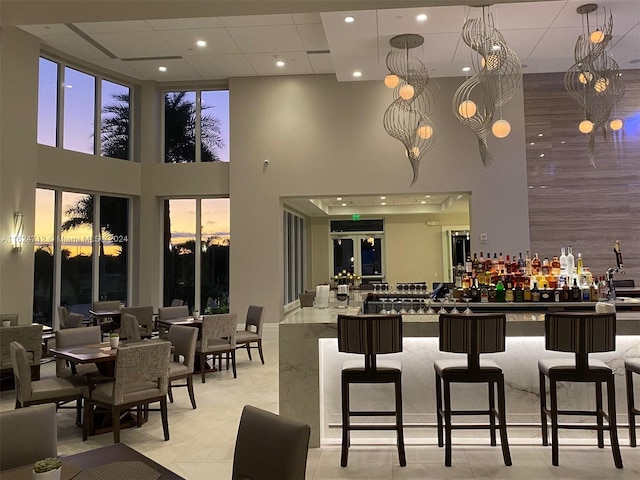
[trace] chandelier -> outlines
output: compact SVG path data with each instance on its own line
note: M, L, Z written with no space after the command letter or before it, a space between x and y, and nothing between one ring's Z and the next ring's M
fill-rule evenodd
M490 131L498 138L504 138L510 133L511 127L509 122L503 118L502 107L515 95L522 85L522 68L516 55L507 45L502 35L494 25L493 16L483 6L482 17L466 20L462 30L462 40L479 55L472 56L472 63L475 74L464 82L455 92L452 102L453 113L460 122L472 130L476 136L483 165L487 168L492 162L492 157L487 144L488 135Z
M392 49L386 56L386 66L390 73L386 76L384 82L387 87L394 90L394 100L384 113L383 122L385 131L392 137L397 139L403 144L413 171L411 186L417 181L420 161L433 147L435 143L435 138L433 125L429 117L435 106L439 89L437 83L430 78L426 67L421 60L410 54L409 50L422 45L424 41L422 36L415 34L404 34L393 37L390 41Z
M583 33L578 36L574 51L574 63L565 74L564 81L565 88L569 95L576 100L583 110L584 118L578 125L579 131L589 136L587 154L591 165L595 168L594 150L596 133L600 127L606 140L606 124L615 105L624 94L624 86L618 64L605 50L612 40L613 20L611 12L605 12L603 26L592 31L589 16L599 8L596 4L586 4L577 8L577 12L582 16L582 23ZM609 128L614 131L622 129L623 123L621 119L615 118L609 124Z

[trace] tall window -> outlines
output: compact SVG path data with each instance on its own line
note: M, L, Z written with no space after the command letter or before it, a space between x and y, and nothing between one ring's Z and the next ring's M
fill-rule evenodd
M33 302L34 322L50 326L54 326L52 312L54 293L54 250L55 228L54 220L55 206L55 191L37 188L36 192L34 254L34 295Z
M120 197L100 196L100 229L99 284L99 299L104 300L121 300L126 303L127 297L128 273L128 234L129 212L129 199Z
M164 157L166 163L210 162L215 161L229 161L228 141L229 137L228 106L228 90L212 91L199 91L178 91L165 93L164 118Z
M229 275L229 246L230 242L229 219L229 199L171 199L165 201L164 230L164 305L170 305L174 299L180 299L191 308L197 305L202 313L223 313L228 311Z
M284 303L286 305L294 301L298 298L299 294L304 292L305 254L305 223L304 218L287 211L283 211L283 237L284 279Z
M102 155L126 160L130 159L130 88L126 86L63 65L41 57L39 65L38 118L38 143L89 154L98 152ZM96 116L95 105L100 105L101 110ZM62 119L62 124L58 125L58 119Z

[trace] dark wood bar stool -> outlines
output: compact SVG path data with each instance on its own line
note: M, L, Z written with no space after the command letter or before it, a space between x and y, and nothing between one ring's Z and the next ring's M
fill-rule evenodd
M403 429L402 408L402 363L396 360L377 360L376 355L402 352L402 317L398 315L338 315L338 348L340 352L360 354L364 354L364 363L360 360L349 360L344 362L342 370L342 443L341 466L346 468L348 461L348 449L350 445L350 431L355 430L395 430L397 434L397 445L400 466L406 466ZM393 383L395 387L395 411L350 411L350 387L352 383L372 384L385 383ZM351 416L395 416L395 424L377 425L351 424L350 420Z
M598 448L604 448L604 431L609 431L615 465L619 468L623 468L617 433L616 418L614 373L610 367L600 360L588 358L589 353L615 351L616 329L616 313L587 313L563 312L561 313L546 313L545 318L545 338L547 350L575 353L575 358L545 359L539 360L540 396L543 445L548 446L548 432L547 417L551 418L552 464L558 467L558 428L597 430ZM559 410L557 402L557 382L578 382L596 383L596 411L578 410ZM558 415L596 416L597 425L563 425L558 422ZM607 398L608 412L603 411L602 386L604 382L607 386ZM550 409L546 403L546 378L550 379ZM604 425L604 419L609 423Z
M636 432L636 426L635 417L640 414L640 410L635 407L633 377L633 373L640 374L640 358L630 359L625 360L626 383L629 431L630 445L632 447L637 447Z
M504 314L441 314L439 318L439 343L441 351L467 354L467 359L441 359L434 362L436 377L438 447L445 446L445 466L451 466L452 448L452 429L489 429L491 445L496 447L496 430L500 431L501 443L504 462L508 467L512 464L508 442L506 424L504 376L501 368L491 360L480 360L480 354L485 353L505 352L506 318ZM451 383L488 383L489 410L451 410ZM489 424L452 425L452 415L489 415ZM497 385L498 409L495 404L495 389ZM444 386L444 407L442 392ZM443 442L443 429L445 434L445 442Z

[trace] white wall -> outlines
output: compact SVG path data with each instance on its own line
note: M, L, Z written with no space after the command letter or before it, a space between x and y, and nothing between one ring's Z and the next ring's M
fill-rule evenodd
M251 302L267 307L267 321L279 321L283 301L282 284L281 196L324 196L346 194L398 194L406 192L471 192L472 250L480 250L476 232L489 233L489 241L482 250L522 251L529 241L524 136L524 118L522 96L514 98L504 112L512 125L511 135L504 140L491 142L495 156L493 168L484 170L473 134L457 122L450 110L450 100L460 79L438 79L441 88L440 103L433 118L437 136L436 147L423 162L418 182L410 188L411 170L400 143L386 135L382 127L382 115L391 100L391 92L379 82L353 82L337 83L333 75L319 76L237 78L230 81L231 150L233 155L230 167L231 225L232 236L230 285L232 309L242 313ZM263 161L268 158L271 163L263 169Z

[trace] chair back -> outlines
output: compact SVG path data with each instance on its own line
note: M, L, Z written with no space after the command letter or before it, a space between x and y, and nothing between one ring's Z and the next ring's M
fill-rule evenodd
M32 395L31 382L31 371L29 359L29 355L23 345L16 341L10 343L9 347L14 377L17 403L21 404L30 400Z
M96 301L92 302L92 311L115 311L120 310L120 306L123 302L119 300L110 300L108 301Z
M245 326L245 331L251 331L257 334L259 338L262 338L262 334L264 319L264 307L254 305L250 305L248 308Z
M189 311L188 306L172 306L170 307L160 307L158 310L158 317L160 320L164 320L178 318L185 318L189 316Z
M139 394L133 394L134 398L128 398L128 386L133 383L148 382L155 382L155 386L145 388L145 394L148 398L159 397L167 394L168 386L168 375L171 344L165 341L149 341L134 345L120 347L116 356L113 391L113 404L118 405L139 399Z
M505 314L492 313L488 314L446 314L439 315L439 347L441 351L467 354L467 367L470 373L479 372L479 355L485 353L505 352L506 318Z
M121 339L125 339L129 341L140 341L141 339L139 326L138 322L137 317L131 314L122 314L121 316L120 335Z
M204 352L209 344L209 340L219 340L223 338L227 339L229 343L229 348L235 348L236 344L237 318L237 314L233 313L228 314L206 315L202 316L201 345Z
M89 326L91 327L79 328L74 328L56 331L55 335L56 347L63 348L80 345L86 345L99 343L103 340L100 326ZM56 362L56 372L57 376L64 376L69 375L70 369L66 368L66 364L65 360L58 359Z
M55 404L47 404L0 412L0 471L20 466L32 464L44 458L57 456L57 431L56 408Z
M0 369L8 369L12 367L12 361L10 353L10 344L14 341L19 342L27 351L30 358L29 364L39 365L42 354L42 325L38 324L33 324L29 325L20 325L0 328Z
M193 372L194 368L198 329L190 326L174 325L169 329L168 340L173 346L174 350L173 354L184 358L181 363L187 367L189 372Z
M309 439L310 435L310 426L288 418L284 417L247 405L244 409L241 417L236 440L233 464L232 480L250 479L255 480L299 480L305 478Z
M134 315L137 319L141 336L151 336L153 332L154 325L153 324L153 306L138 306L136 307L126 307L122 309L122 315L127 314Z
M8 314L0 314L0 325L2 321L9 320L10 322L10 326L17 326L18 324L18 314L16 313L12 313Z
M180 299L173 299L170 305L173 306L183 306L184 304L184 300Z
M401 315L338 315L337 321L338 331L338 348L340 352L360 354L365 354L365 372L376 372L376 354L384 354L402 352L403 348L402 319Z
M575 353L576 363L576 369L579 374L588 372L588 353L615 351L616 341L616 313L575 312L545 313L545 348L549 350Z

